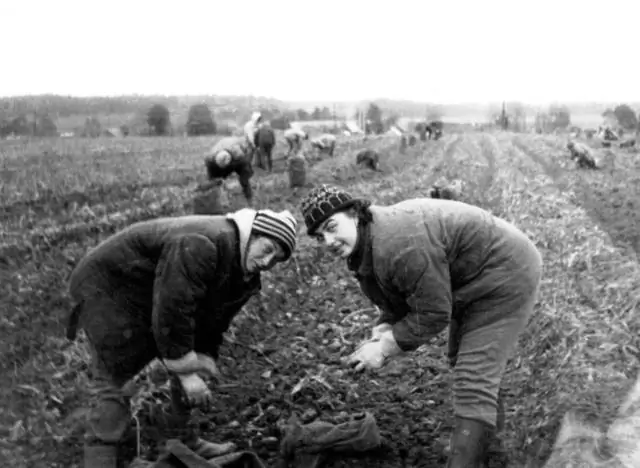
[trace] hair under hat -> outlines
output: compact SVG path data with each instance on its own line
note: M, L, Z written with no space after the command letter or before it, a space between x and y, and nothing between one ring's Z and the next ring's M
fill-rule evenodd
M301 201L301 209L307 229L308 235L313 235L320 225L330 217L336 213L347 209L359 203L368 203L364 200L355 198L349 193L340 189L323 184L309 192L305 198Z
M297 229L297 222L291 213L287 210L279 212L275 212L271 210L266 209L258 211L254 219L252 227L252 233L264 235L280 243L283 247L285 251L285 261L291 256L296 247Z

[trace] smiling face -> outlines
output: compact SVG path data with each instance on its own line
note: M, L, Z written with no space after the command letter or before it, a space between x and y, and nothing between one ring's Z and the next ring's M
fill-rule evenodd
M357 218L344 211L336 213L323 222L317 230L314 236L318 241L323 243L327 246L333 254L338 255L342 258L346 258L350 256L355 247L357 239Z
M256 273L268 270L272 268L278 263L284 261L286 256L286 252L280 243L268 237L262 236L252 236L247 247L247 253L245 262L247 272L252 273Z

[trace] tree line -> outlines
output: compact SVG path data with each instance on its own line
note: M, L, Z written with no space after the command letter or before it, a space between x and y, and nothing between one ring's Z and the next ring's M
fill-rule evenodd
M88 137L98 137L106 134L111 135L117 131L121 136L136 135L148 136L153 135L159 136L185 133L190 136L220 134L231 134L235 129L228 126L227 120L243 121L247 119L253 110L246 101L244 108L236 107L232 110L229 106L212 110L210 105L204 102L194 103L188 109L187 122L182 126L174 126L170 109L166 99L172 100L179 110L184 101L178 103L177 98L162 99L152 104L141 112L140 106L149 104L146 97L133 102L126 102L118 98L67 98L55 96L49 98L45 96L37 99L18 98L9 105L7 99L3 100L0 115L0 137L14 136L44 137L59 136L55 117L67 117L71 115L87 116L82 126L75 131L75 136ZM304 109L285 110L267 101L258 108L273 128L283 130L289 128L292 121L343 120L345 116L337 115L327 106L316 106L311 112ZM370 103L365 116L367 133L381 133L395 123L398 117L395 112L385 116L379 105ZM106 128L98 117L90 114L97 111L138 115L127 123L114 128ZM362 116L358 113L352 116L346 116L360 121ZM88 103L86 108L79 105L77 101ZM101 107L110 100L115 100L106 107Z
M8 135L41 137L58 135L57 119L73 116L86 116L84 126L75 133L79 136L92 137L98 136L109 130L102 125L99 115L136 115L128 125L119 125L119 131L125 136L129 134L144 135L167 135L182 132L172 125L170 108L180 113L190 99L168 98L160 98L155 102L149 103L149 97L127 99L115 98L66 98L62 96L40 96L22 98L0 99L0 138ZM199 135L220 133L228 133L232 130L223 125L217 125L216 121L238 121L247 120L255 105L275 128L287 129L291 121L328 120L336 117L328 107L316 107L311 112L304 109L290 110L282 110L277 102L225 97L214 101L213 105L203 102L191 104L188 110L188 116L184 131L190 135ZM215 108L215 117L211 109Z
M552 104L544 112L536 111L535 116L534 126L537 132L552 132L557 129L562 130L567 129L572 126L571 117L572 113L568 105ZM493 110L490 115L490 121L497 126L515 131L526 131L527 127L527 109L522 103L504 103L502 110ZM612 108L608 108L600 114L603 118L615 122L621 127L626 130L634 130L639 129L640 115L635 112L630 105L622 103Z

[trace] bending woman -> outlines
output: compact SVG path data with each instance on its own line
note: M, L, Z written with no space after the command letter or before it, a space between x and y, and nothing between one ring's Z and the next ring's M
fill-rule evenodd
M310 192L300 205L309 236L314 236L334 253L344 258L360 284L363 293L383 311L373 331L372 338L366 341L350 356L349 361L359 370L381 368L388 358L416 349L449 326L449 362L454 370L454 407L456 419L447 468L478 467L484 463L489 442L495 437L499 411L498 393L508 358L513 354L518 339L534 309L542 272L542 257L532 241L515 226L477 207L456 201L425 198L407 200L391 206L377 206L339 189L323 185Z

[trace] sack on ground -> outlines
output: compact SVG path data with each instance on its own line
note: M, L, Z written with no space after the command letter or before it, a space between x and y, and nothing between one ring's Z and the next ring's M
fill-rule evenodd
M215 215L224 214L227 212L228 204L228 197L222 181L215 181L199 186L196 190L193 202L193 210L194 214L203 215Z

